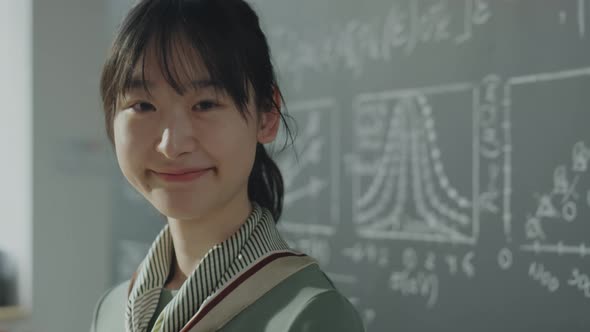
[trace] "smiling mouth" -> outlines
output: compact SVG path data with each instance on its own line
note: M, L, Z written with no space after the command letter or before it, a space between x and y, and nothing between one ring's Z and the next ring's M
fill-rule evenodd
M157 177L167 182L173 182L177 183L190 182L195 180L199 178L208 172L212 170L212 168L207 168L209 169L204 169L196 171L192 171L181 173L175 174L165 173L161 173L154 171L152 171Z

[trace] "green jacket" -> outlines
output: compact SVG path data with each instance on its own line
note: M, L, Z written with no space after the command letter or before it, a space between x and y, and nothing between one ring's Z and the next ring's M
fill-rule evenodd
M314 332L318 331L361 332L365 331L362 321L358 313L352 305L334 286L318 266L313 264L291 275L272 288L253 303L242 310L216 331L229 332L245 331L268 332ZM99 301L96 307L91 332L124 332L124 315L127 299L127 293L129 282L127 281L109 290Z

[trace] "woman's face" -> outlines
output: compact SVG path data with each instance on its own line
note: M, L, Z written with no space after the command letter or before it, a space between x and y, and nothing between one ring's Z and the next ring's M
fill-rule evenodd
M210 81L206 71L192 70L181 75L187 79L182 82L187 88L181 96L165 80L153 52L147 52L144 66L145 82L149 89L149 93L143 89L141 71L136 70L131 90L122 97L113 121L115 150L121 170L130 183L165 216L181 220L201 218L233 204L242 204L248 199L247 188L248 180L254 161L257 143L268 143L275 138L278 125L278 115L276 111L257 114L251 94L246 114L240 113L232 98ZM177 55L173 59L172 70L180 70L196 66L183 66Z

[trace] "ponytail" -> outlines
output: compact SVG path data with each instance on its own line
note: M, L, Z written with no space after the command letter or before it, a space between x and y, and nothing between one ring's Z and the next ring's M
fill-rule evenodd
M268 154L264 145L258 142L256 150L255 161L248 182L248 191L249 199L257 203L262 207L268 209L271 213L277 224L282 212L283 205L284 187L282 175L277 165Z

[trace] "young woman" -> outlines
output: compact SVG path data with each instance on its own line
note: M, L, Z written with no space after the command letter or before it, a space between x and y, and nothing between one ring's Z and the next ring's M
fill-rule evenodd
M257 15L244 0L145 0L139 2L125 18L103 70L101 89L107 132L114 146L120 168L130 184L167 218L167 222L131 280L112 289L103 296L96 308L92 330L98 332L134 331L363 331L362 323L353 307L333 285L313 259L289 248L275 227L282 210L283 186L281 173L262 145L274 140L281 122L286 125L281 109L282 96L276 81L266 39L260 28Z

